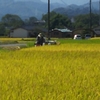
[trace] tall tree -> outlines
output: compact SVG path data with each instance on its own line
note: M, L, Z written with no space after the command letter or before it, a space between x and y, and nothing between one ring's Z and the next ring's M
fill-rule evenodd
M0 36L4 36L5 34L6 29L5 28L4 24L0 23Z
M59 28L69 27L70 29L71 25L71 20L66 16L59 14L55 12L51 12L50 15L50 29ZM47 23L48 21L48 14L44 14L46 15L43 15L42 19L46 21ZM47 24L46 23L46 25L47 25Z
M4 23L6 26L13 27L18 27L22 25L23 23L22 19L17 15L7 14L4 16L3 16L1 20L3 24Z
M29 19L25 19L24 22L25 25L34 25L34 24L38 19L36 17L32 16L33 17L29 17Z
M75 17L75 23L74 24L75 28L89 28L90 26L90 15L88 14L84 15L80 15ZM91 26L92 28L99 25L99 15L95 14L91 14Z
M29 20L29 24L32 25L37 21L37 18L35 17L30 17Z
M70 19L66 16L59 14L57 14L51 18L51 28L60 28L69 27L70 28L71 27L71 23Z

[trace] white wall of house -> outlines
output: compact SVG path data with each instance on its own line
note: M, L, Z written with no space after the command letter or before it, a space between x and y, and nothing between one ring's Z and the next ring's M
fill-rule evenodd
M98 28L94 28L94 32L96 33L96 36L100 36L100 27L96 27Z
M95 29L94 31L98 34L100 34L100 29Z
M28 36L28 31L22 28L16 28L18 29L14 29L10 34L10 37L19 38L27 38Z

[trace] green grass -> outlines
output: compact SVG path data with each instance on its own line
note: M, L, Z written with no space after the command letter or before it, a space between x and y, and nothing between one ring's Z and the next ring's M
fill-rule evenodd
M100 38L93 38L85 40L86 39L78 40L74 40L70 38L51 38L51 40L56 40L56 41L61 43L62 44L66 44L67 42L67 44L71 43L72 44L76 43L83 44L94 44L92 43L97 44L99 44L100 42ZM34 42L37 40L34 38L1 38L1 40L0 44L4 44L13 43L26 43L28 47L30 47L34 46Z
M90 44L94 43L95 44L99 44L100 43L100 39L90 39L84 40L86 39L81 40L77 40L69 39L65 38L67 39L58 39L58 41L59 41L63 44L69 43L73 44L73 43L86 44Z

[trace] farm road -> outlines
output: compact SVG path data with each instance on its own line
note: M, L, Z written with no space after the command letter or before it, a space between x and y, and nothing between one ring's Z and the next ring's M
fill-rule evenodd
M0 47L16 47L17 46L22 47L26 47L28 45L26 44L0 44Z

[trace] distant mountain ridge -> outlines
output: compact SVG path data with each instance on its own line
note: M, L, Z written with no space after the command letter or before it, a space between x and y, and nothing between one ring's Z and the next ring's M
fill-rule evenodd
M3 9L1 10L0 11L0 18L6 14L15 14L19 16L23 19L30 18L28 17L34 16L39 19L41 19L42 15L47 13L48 9L48 4L44 2L43 2L40 0L18 0L20 1L16 0L18 1L12 0L0 0L0 9ZM68 5L56 3L53 3L50 5L51 11L54 10L56 12L70 16L75 16L79 14L84 14L89 12L89 4L85 4L80 6L76 5ZM93 5L94 10L95 8L94 12L96 12L97 14L99 7L98 5L97 7L98 3L99 2L94 2Z
M0 18L6 14L14 14L18 15L23 19L28 18L32 16L34 16L38 18L39 19L41 19L42 15L47 13L48 9L48 4L43 2L40 0L25 0L27 1L23 0L25 1L19 0L20 1L16 0L18 1L10 0L1 0L0 3L0 9L3 9L1 10L0 11ZM65 5L61 4L57 3L59 4L52 4L51 6L51 10L52 10L59 7L63 6Z
M68 17L73 17L78 15L81 14L86 14L90 13L90 7L89 3L86 3L86 4L78 6L79 5L74 5L74 4L66 6L68 7L63 7L57 8L52 11L54 11L61 14L66 15L70 16ZM92 13L94 13L98 14L99 12L99 6L98 2L92 2L92 8L91 6Z

